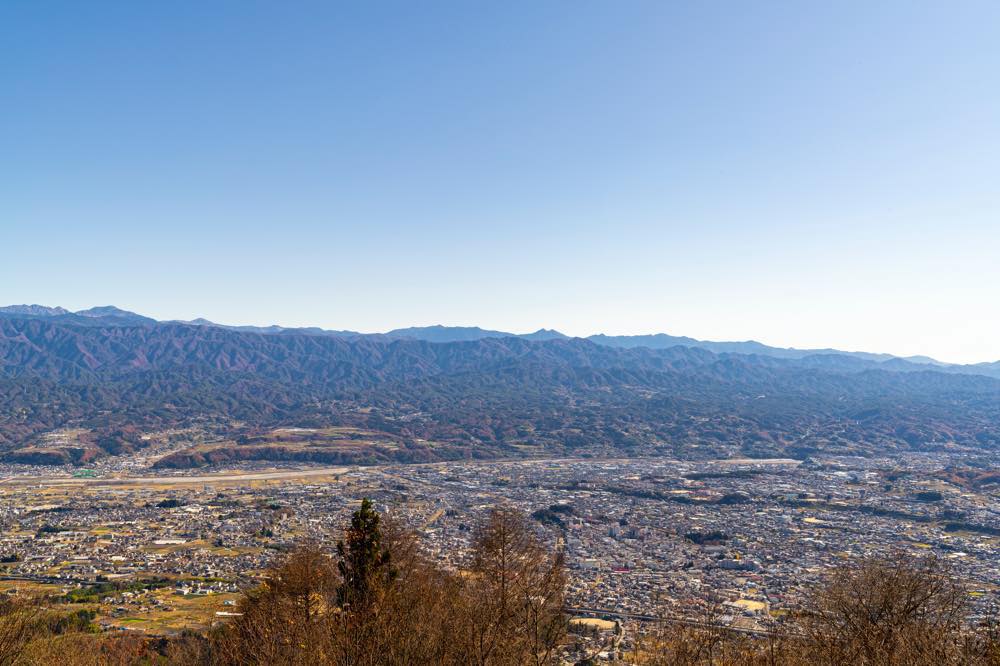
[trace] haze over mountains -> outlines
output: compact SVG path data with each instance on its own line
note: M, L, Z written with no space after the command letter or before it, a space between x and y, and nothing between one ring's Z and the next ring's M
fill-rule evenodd
M131 325L186 324L270 335L312 335L348 338L377 337L418 340L441 343L512 337L535 341L570 339L559 331L543 328L531 333L520 334L477 327L435 325L394 329L384 333L364 333L347 330L328 330L317 327L286 327L278 325L263 326L219 324L203 318L185 321L161 321L112 306L102 306L74 312L62 308L37 305L13 305L0 308L0 317L42 317L61 322L88 325ZM655 334L610 336L601 333L582 338L607 347L663 349L679 346L699 348L718 353L752 354L789 359L802 359L812 356L840 356L867 361L890 364L881 367L900 371L938 369L945 371L1000 377L1000 361L965 365L944 363L926 356L897 357L891 354L839 350L830 348L818 349L775 348L756 341L709 341L660 333ZM827 358L826 363L836 362Z
M162 464L185 466L251 458L327 462L405 461L550 455L668 455L689 458L731 456L805 456L817 451L863 455L887 450L949 448L970 452L1000 445L1000 382L995 365L950 366L838 352L810 353L772 348L756 343L707 343L668 336L569 338L547 330L521 337L473 328L413 328L372 335L304 329L225 327L203 322L163 322L108 306L74 313L38 306L0 308L0 457L6 461L67 464L144 447L142 431L197 425L230 442L210 452L179 453ZM250 446L269 427L333 427L362 429L372 440L359 447ZM82 433L74 443L53 446L45 434L70 427Z

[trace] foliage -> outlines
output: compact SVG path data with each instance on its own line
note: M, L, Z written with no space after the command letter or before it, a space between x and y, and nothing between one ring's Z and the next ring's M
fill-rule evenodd
M132 666L162 664L182 666L344 665L537 666L559 663L574 641L567 639L564 606L565 577L561 555L547 548L529 520L517 511L499 506L475 526L471 552L460 572L444 570L422 554L415 536L374 512L370 504L358 511L345 531L345 545L352 530L367 534L359 553L390 553L395 575L369 576L365 604L340 604L344 580L331 556L315 543L303 543L268 572L262 585L247 591L237 606L239 614L209 632L187 632L167 638L95 633L90 609L63 614L48 610L45 600L24 598L0 599L0 665ZM634 635L634 646L622 657L649 666L993 666L1000 664L1000 632L994 622L968 623L965 591L943 560L898 554L887 560L866 560L838 567L814 592L805 609L763 635L736 634L707 616L701 623L653 623Z
M344 540L338 542L336 548L339 560L337 566L342 582L338 588L337 595L339 605L343 606L368 604L373 587L389 582L396 576L395 572L390 565L390 552L383 547L379 515L375 510L370 499L364 498L358 510L354 512Z
M138 430L197 424L218 428L236 439L258 429L282 425L347 426L373 431L393 446L352 449L231 445L208 454L191 449L166 457L162 465L180 467L250 459L311 461L335 464L433 460L523 455L526 450L556 454L665 454L687 457L739 454L753 456L804 455L819 450L840 454L932 449L949 443L980 450L1000 444L1000 381L988 377L932 371L889 371L876 364L815 365L803 360L714 353L689 347L616 349L581 340L530 341L512 337L444 343L365 337L345 338L299 334L259 335L217 328L164 324L153 326L83 326L41 319L0 318L0 410L11 416L0 421L0 445L8 461L53 464L82 464L96 456L123 453L146 445ZM32 447L39 433L69 425L89 429L78 447ZM228 430L233 420L246 424L243 430Z
M344 543L350 543L351 531L366 534L359 551L366 555L344 569L350 573L374 563L370 556L389 551L395 575L385 575L385 567L376 568L363 592L366 603L356 603L361 593L353 587L347 596L351 603L341 603L346 581L333 561L314 545L300 547L274 569L263 586L247 595L239 605L240 615L205 641L189 640L196 658L184 663L253 664L381 664L502 665L551 663L564 631L562 562L543 547L522 515L506 510L496 510L479 525L466 576L440 569L422 555L412 535L390 522L373 521L374 509L367 504L354 514ZM371 536L378 532L378 548Z

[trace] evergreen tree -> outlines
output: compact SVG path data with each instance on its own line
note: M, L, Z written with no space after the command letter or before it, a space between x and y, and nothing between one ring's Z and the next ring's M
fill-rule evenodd
M390 565L390 553L382 544L382 533L380 527L380 517L369 498L364 498L360 508L353 514L350 526L346 532L346 541L338 541L337 550L339 559L338 568L343 581L338 589L337 597L339 605L357 608L368 603L374 587L378 584L391 581L395 576L395 572Z

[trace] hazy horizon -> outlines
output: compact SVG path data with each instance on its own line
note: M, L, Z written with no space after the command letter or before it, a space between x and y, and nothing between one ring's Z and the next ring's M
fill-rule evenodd
M222 321L203 314L192 316L157 316L142 308L125 308L113 303L91 304L80 307L68 307L53 303L7 303L0 306L27 305L37 305L49 307L63 307L71 313L96 307L116 307L164 322L190 322L203 319L217 325L234 327L249 326L259 327L278 326L286 328L318 328L335 331L349 331L367 335L384 334L398 329L440 326L469 328L476 327L486 330L523 335L545 330L554 330L569 337L586 338L594 335L625 336L635 336L665 334L678 337L689 337L700 341L719 342L758 342L772 347L803 350L810 349L833 349L843 352L860 352L878 354L889 354L899 357L930 357L937 361L948 363L970 364L995 361L988 359L984 361L954 361L922 353L912 354L899 354L892 350L866 349L852 349L830 344L818 344L810 346L802 346L753 338L723 337L710 338L691 335L682 331L662 330L632 331L616 332L612 327L580 332L572 332L558 327L545 325L519 329L500 325L489 326L474 322L443 323L439 322L416 323L406 322L377 329L367 329L337 324L327 325L305 322L292 325L278 321Z
M756 340L773 346L871 351L965 363L1000 360L1000 123L1000 94L991 83L1000 67L1000 4L982 1L936 4L898 1L825 5L550 2L492 5L390 3L356 6L306 2L290 5L9 3L0 8L0 32L6 45L0 83L11 95L0 129L1 302L55 304L75 310L107 302L154 317L379 331L414 325L471 325L519 332L551 327L569 335L670 333L708 340Z

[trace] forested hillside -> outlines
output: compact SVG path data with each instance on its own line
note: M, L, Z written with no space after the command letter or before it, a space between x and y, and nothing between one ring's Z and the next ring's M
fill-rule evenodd
M93 431L95 446L112 454L123 438L107 436L122 429L167 427L197 421L245 435L273 426L350 426L377 431L395 443L389 458L405 460L545 454L656 454L702 457L724 454L804 456L815 450L865 452L899 448L984 447L1000 444L1000 381L984 376L921 370L894 371L863 360L815 355L792 360L751 354L717 353L682 345L663 349L609 347L580 339L527 340L514 336L441 343L381 336L270 335L215 327L168 323L94 324L56 318L7 316L0 319L0 446L12 452L48 430L76 425Z

